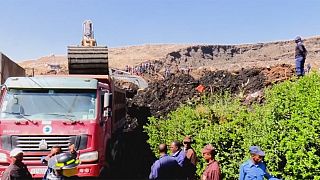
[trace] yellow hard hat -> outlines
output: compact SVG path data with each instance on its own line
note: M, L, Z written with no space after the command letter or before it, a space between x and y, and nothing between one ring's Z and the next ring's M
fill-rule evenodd
M75 176L78 172L77 168L75 166L74 168L68 169L62 169L62 172L63 176L68 177Z

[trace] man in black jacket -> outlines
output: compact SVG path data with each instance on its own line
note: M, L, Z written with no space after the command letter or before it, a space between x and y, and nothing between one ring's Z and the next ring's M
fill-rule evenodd
M305 47L302 42L302 40L300 36L297 36L295 39L296 46L295 49L295 57L296 71L296 75L299 77L304 75L304 68L305 60L307 55L307 51Z
M24 179L29 180L27 179L32 179L32 177L29 171L28 170L26 165L22 162L23 158L23 153L22 149L18 148L14 148L10 153L10 157L12 158L12 162L5 171L1 179L4 180L20 180Z

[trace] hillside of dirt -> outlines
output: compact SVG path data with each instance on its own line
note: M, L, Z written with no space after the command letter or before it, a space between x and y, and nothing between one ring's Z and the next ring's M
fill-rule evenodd
M157 44L153 45L147 45L133 46L114 48L109 48L109 66L115 68L124 69L126 65L133 66L146 61L151 60L156 60L160 59L164 57L169 53L184 48L188 47L188 45L170 44ZM35 74L47 74L50 69L47 64L57 65L56 64L60 65L61 69L59 74L67 73L68 66L67 55L48 55L50 56L45 56L38 59L32 60L26 60L18 63L23 67L27 69L27 71L32 71L28 69L35 68Z
M281 41L277 42L237 45L198 45L185 48L169 53L161 62L159 66L161 66L163 72L165 67L171 67L184 68L189 67L192 69L205 68L209 70L239 70L243 68L263 67L272 66L278 64L289 64L294 65L294 51L295 45L294 41ZM304 43L308 51L308 54L306 63L310 63L314 70L320 68L320 37L313 37L305 40Z
M133 66L138 65L143 62L148 61L155 62L159 71L164 72L165 67L170 67L172 72L182 68L190 68L194 70L202 69L213 70L240 70L241 68L264 67L280 64L289 64L294 65L294 49L295 45L293 41L280 41L274 42L253 44L233 45L178 45L172 44L131 46L115 48L110 48L109 55L109 64L111 67L123 69L126 65ZM35 74L43 74L47 73L49 69L46 65L49 64L59 64L61 67L61 73L67 73L67 60L66 55L56 55L54 56L50 56L42 57L36 60L30 60L19 63L22 66L26 68L35 68ZM320 37L312 37L304 40L304 44L309 52L306 63L310 63L313 69L318 69L320 66Z

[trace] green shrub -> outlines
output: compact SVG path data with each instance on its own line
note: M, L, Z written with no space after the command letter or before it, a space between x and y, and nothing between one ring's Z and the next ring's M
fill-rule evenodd
M266 153L266 160L269 170L272 174L285 179L320 179L320 142L319 138L320 132L320 78L319 74L314 73L295 81L289 81L276 85L270 89L266 90L265 96L266 101L263 105L255 104L249 107L242 105L239 100L229 95L221 96L214 95L209 97L202 98L202 101L194 105L185 105L168 115L167 119L150 117L148 125L144 127L149 136L148 142L156 155L159 143L165 143L170 144L174 139L182 140L185 135L192 135L197 143L193 145L199 157L203 146L208 143L212 143L217 148L217 154L216 158L220 163L223 175L225 179L237 179L239 171L240 164L249 158L248 149L251 145L259 145ZM200 157L201 161L198 165L198 174L202 173L205 164L202 158Z

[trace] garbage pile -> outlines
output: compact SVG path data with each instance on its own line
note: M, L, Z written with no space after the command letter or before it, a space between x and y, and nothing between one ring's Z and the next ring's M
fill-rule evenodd
M183 102L190 100L195 97L197 93L195 89L199 84L192 76L182 74L175 76L171 76L164 80L157 81L148 85L150 86L144 91L138 93L132 100L133 104L140 107L145 107L149 108L152 115L159 117L168 113L179 106Z
M169 112L174 110L182 104L200 97L202 93L223 93L227 92L234 95L242 95L244 98L249 95L260 91L274 83L280 82L290 78L294 75L294 68L290 65L283 64L267 68L261 68L243 69L239 71L230 72L222 70L210 72L208 71L203 73L203 76L198 79L196 79L189 75L185 74L178 74L170 76L166 79L150 83L148 88L140 92L131 99L128 106L143 107L148 108L152 116L158 117L162 116L166 116Z

